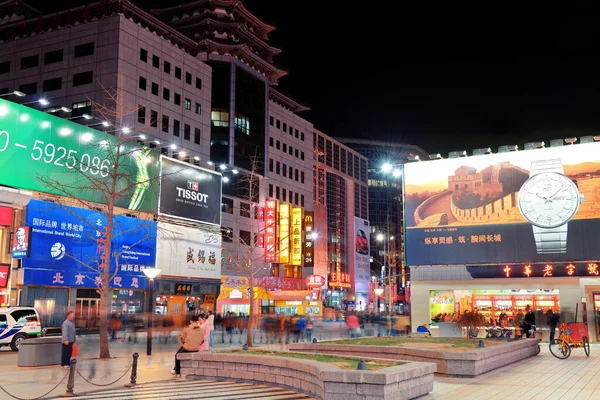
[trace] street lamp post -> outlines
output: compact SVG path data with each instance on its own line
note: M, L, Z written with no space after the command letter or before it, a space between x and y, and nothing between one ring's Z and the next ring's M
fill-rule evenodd
M154 306L154 280L160 273L162 269L154 268L146 268L142 270L149 279L148 302L148 316L147 339L147 354L149 357L152 353L152 330L153 324Z

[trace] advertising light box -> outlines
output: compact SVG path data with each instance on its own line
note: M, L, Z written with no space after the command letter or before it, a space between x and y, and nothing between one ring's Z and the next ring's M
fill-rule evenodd
M600 213L596 210L600 200L600 142L559 147L405 164L404 171L405 242L407 265L527 263L561 261L594 260L600 258Z
M183 219L217 225L221 225L221 211L222 177L220 173L191 165L187 163L161 156L160 200L159 213Z
M154 184L158 171L158 158L155 153L141 148L134 142L124 143L121 148L121 157L115 157L117 137L48 114L31 108L0 99L0 184L17 188L37 191L102 203L106 203L106 195L102 188L102 181L109 182L117 159L119 163L119 177L115 193L124 192L116 200L116 205L120 207L145 211L155 211L157 207L157 195L158 183Z

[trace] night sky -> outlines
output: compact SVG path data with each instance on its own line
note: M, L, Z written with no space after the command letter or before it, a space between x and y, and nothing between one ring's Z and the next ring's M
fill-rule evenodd
M301 115L327 134L340 137L366 137L416 144L431 152L463 150L507 144L522 144L526 142L586 135L600 132L600 26L595 18L598 10L593 1L555 3L529 2L484 2L468 4L459 9L459 2L352 2L337 0L245 0L246 6L260 18L277 27L271 35L272 43L284 51L274 59L276 64L290 73L280 81L280 90L312 109ZM139 5L165 8L182 2L161 0L136 0ZM39 7L41 1L29 1Z

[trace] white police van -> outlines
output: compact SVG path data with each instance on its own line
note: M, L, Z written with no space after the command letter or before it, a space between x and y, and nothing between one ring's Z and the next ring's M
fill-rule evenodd
M0 347L5 346L10 346L13 351L18 351L19 347L24 340L42 336L42 328L39 313L32 307L0 307Z

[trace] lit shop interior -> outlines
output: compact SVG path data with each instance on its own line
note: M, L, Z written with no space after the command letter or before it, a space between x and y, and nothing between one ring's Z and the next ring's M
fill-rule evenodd
M559 313L560 309L558 289L515 290L505 289L503 290L455 290L429 291L430 317L432 326L439 322L452 322L453 315L458 312L475 311L485 315L489 322L498 324L501 314L506 314L508 326L514 326L514 319L520 313L525 314L528 305L536 315L536 322L540 325L546 325L545 314L550 310Z

